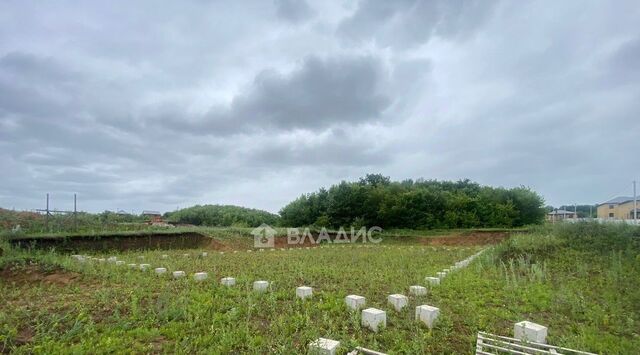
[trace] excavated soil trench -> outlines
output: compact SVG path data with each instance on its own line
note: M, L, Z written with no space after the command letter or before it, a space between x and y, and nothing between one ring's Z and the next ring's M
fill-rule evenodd
M59 251L68 252L113 250L118 251L148 249L190 249L203 248L219 250L224 250L226 245L200 233L190 232L185 233L130 235L111 235L89 236L53 237L27 238L12 240L11 243L16 246L26 248L31 247L41 249L47 249L54 248Z
M168 250L173 249L204 249L224 251L241 250L253 247L253 238L247 236L247 241L232 241L224 242L196 232L129 235L115 235L25 238L9 241L15 246L26 248L53 249L63 252L101 251L111 250L118 251L152 249ZM497 244L510 236L508 232L471 232L463 234L428 237L398 237L411 244L418 244L436 246L465 246ZM308 238L304 238L304 243L288 244L288 237L274 237L274 248L285 248L318 247ZM330 233L330 240L335 239L335 233ZM314 241L318 236L314 235Z

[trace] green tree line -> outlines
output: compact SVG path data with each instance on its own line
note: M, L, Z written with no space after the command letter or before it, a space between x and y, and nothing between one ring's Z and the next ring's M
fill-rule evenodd
M224 227L228 226L247 227L256 227L264 223L271 225L277 225L279 218L276 214L273 214L266 211L230 205L198 205L171 212L165 214L166 220L170 222L207 226L213 226Z
M488 227L514 227L539 223L543 220L545 213L543 198L535 192L525 187L507 188L482 186L469 180L451 181L423 180L408 180L393 182L387 177L377 174L370 174L356 182L342 182L332 186L328 189L322 188L315 192L303 195L291 202L280 210L281 226L299 226L312 225L332 227L345 226L379 226L385 228L409 228L418 229Z

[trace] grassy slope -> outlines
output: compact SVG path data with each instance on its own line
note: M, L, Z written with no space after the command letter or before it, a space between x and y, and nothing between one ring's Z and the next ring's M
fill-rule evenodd
M161 252L144 252L147 263L190 272L208 270L212 278L204 284L193 284L190 280L174 281L135 271L98 264L81 267L67 258L48 253L29 255L10 250L1 258L4 265L29 257L38 259L41 268L57 265L80 273L77 280L67 286L28 283L17 286L0 280L0 344L19 352L119 351L214 352L236 351L289 353L303 352L308 341L320 336L337 339L351 347L357 344L389 352L470 353L474 343L476 330L483 330L510 336L514 322L525 319L549 325L549 343L591 351L629 354L640 347L640 338L637 325L640 318L640 252L622 242L617 247L592 249L563 237L563 230L540 230L527 235L521 235L487 253L468 268L451 275L425 298L411 299L409 309L399 314L390 310L385 301L386 294L407 291L409 285L422 283L422 278L472 253L476 249L416 248L334 248L280 252L211 254L207 259L184 258L181 251L172 252L169 260L159 259ZM348 293L364 294L369 305L388 310L388 329L376 335L360 328L358 317L344 313L343 298ZM430 331L413 321L413 306L430 303L441 308L442 315L436 328ZM293 296L294 287L303 284L314 286L317 293L311 302L298 302ZM251 280L266 279L275 282L273 292L263 295L249 293ZM228 274L238 278L238 288L226 289L218 286L216 280ZM35 334L29 343L13 348L27 329ZM124 260L135 262L137 254L126 253L119 256Z
M486 255L465 272L454 275L446 282L446 286L433 291L434 302L442 305L443 313L449 315L451 329L471 336L478 330L486 330L502 334L512 334L513 322L526 319L549 326L548 343L595 352L614 354L634 354L640 346L640 333L638 325L640 318L640 292L636 285L640 284L640 255L637 249L613 250L598 252L573 249L555 235L540 232L532 235L521 235ZM463 341L453 334L448 338L451 343Z

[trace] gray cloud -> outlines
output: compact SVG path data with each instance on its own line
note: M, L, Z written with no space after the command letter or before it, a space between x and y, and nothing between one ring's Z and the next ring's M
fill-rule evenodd
M56 208L69 208L74 193L78 193L81 209L169 210L197 203L231 203L275 211L298 195L344 179L355 179L369 172L381 172L397 179L422 177L451 179L470 178L490 185L529 185L541 192L550 203L597 202L618 194L628 194L629 180L640 178L631 153L639 150L640 80L639 9L634 1L620 1L614 6L598 1L527 2L418 0L341 2L252 1L237 3L193 1L170 4L145 1L137 3L9 2L0 3L0 143L0 207L40 208L48 191Z
M315 14L314 10L310 7L306 1L302 0L297 1L295 0L274 0L276 8L277 15L281 18L287 21L294 23L299 23L308 19L314 16Z
M259 73L246 92L234 97L229 107L213 107L208 114L194 122L174 121L175 126L186 126L199 133L222 134L260 130L323 129L337 123L357 123L379 120L385 110L391 103L391 98L384 93L384 85L387 80L385 71L380 61L372 57L359 56L324 59L313 57L306 58L299 67L289 74L284 74L271 70L266 70Z
M380 45L402 48L422 44L429 40L433 36L438 36L450 38L464 38L480 27L490 16L498 1L462 0L405 0L395 1L373 0L361 0L355 12L341 23L339 29L339 34L358 40L373 40Z

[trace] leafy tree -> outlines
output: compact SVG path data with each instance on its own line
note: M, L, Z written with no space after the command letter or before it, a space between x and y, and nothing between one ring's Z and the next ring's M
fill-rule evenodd
M264 223L272 225L277 225L279 218L277 215L265 211L229 205L198 205L167 213L166 216L167 220L173 222L188 224L208 226L221 226L256 227ZM306 207L306 202L299 204L300 209ZM306 222L303 219L299 222Z
M280 210L282 226L329 225L333 227L358 225L379 226L386 228L459 228L482 227L508 227L539 223L543 220L545 213L543 200L538 194L526 187L508 189L483 186L469 180L445 181L419 179L415 181L411 179L395 182L380 174L369 174L355 182L343 181L326 189L322 188L317 192L303 195Z

